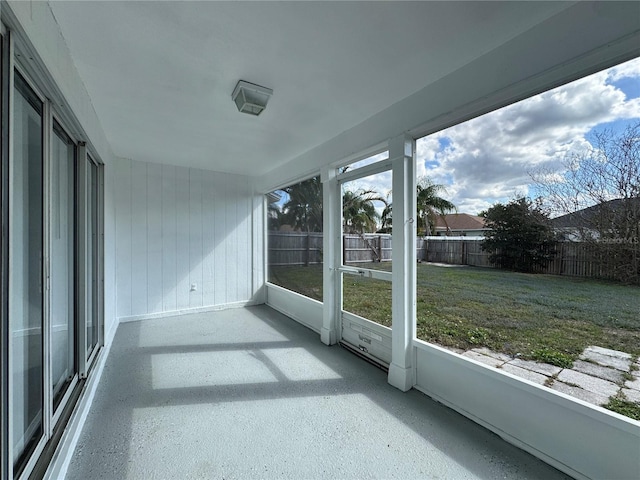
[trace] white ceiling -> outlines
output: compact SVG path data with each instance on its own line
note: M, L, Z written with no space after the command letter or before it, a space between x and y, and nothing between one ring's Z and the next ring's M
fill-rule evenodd
M575 2L247 2L169 2L55 1L50 4L115 155L125 158L259 176L325 142L466 65L568 7ZM259 117L238 113L230 95L239 78L274 89L274 94L265 112Z

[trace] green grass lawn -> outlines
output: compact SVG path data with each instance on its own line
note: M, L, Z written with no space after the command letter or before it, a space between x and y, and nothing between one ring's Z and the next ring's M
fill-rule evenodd
M589 344L623 351L635 355L640 355L640 287L577 278L515 273L493 269L466 267L443 267L419 263L417 267L417 334L419 339L445 346L464 350L484 346L496 351L567 367ZM391 321L391 287L389 283L345 275L344 309L388 326ZM322 299L322 266L304 267L271 267L270 281L318 300ZM386 265L376 264L377 270Z

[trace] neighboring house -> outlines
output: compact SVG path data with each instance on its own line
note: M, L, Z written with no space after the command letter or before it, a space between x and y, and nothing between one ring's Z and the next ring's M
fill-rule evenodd
M633 198L629 199L616 199L605 202L568 214L551 219L551 224L558 234L563 236L565 240L576 241L599 238L603 232L609 232L606 237L613 238L626 236L619 230L623 225L631 225L633 219L640 220L640 198Z
M486 225L484 218L464 213L459 213L455 214L449 214L437 217L435 228L436 236L483 236L489 229Z

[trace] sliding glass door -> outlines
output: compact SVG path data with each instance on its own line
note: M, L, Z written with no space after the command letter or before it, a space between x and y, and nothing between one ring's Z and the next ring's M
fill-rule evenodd
M50 247L51 251L50 298L52 393L54 413L77 372L77 358L75 346L76 332L76 174L76 151L75 144L58 123L54 120L53 129L51 159Z
M19 470L44 434L43 417L44 396L43 357L43 312L43 245L43 103L22 77L16 73L14 82L13 121L13 153L10 163L10 190L9 285L10 371L12 449L15 468Z
M99 236L98 232L99 226L99 170L97 164L87 155L88 196L88 213L89 217L87 221L87 253L86 257L87 281L87 306L86 329L86 350L85 354L88 362L91 357L95 349L99 342L99 300L98 290L99 286L98 264L99 254Z
M0 442L1 446L0 479L38 478L43 475L71 416L91 367L97 360L103 338L102 266L103 176L101 164L91 157L86 143L72 135L83 130L75 118L48 98L47 83L19 60L26 57L18 53L19 45L11 41L12 36L3 29L0 35L0 106L2 130L0 140L1 253L0 260L0 374ZM15 48L13 59L9 52Z

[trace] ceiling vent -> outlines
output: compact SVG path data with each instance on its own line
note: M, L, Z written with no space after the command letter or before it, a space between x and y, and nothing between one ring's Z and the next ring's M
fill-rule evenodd
M241 80L240 80L233 91L232 98L240 112L256 116L260 115L264 109L265 109L269 99L273 93L274 90Z

